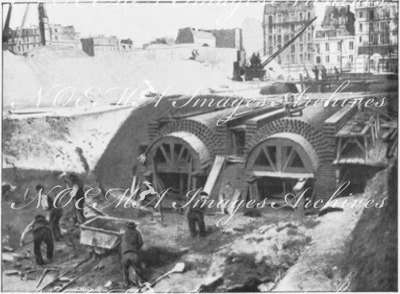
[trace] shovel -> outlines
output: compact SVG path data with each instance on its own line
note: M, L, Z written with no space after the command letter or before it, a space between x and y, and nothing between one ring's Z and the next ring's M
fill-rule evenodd
M150 288L154 287L157 283L166 277L173 273L181 273L183 272L185 268L185 264L183 263L177 263L173 269L164 274L158 278L149 286ZM147 286L142 286L139 290L143 289L143 288Z

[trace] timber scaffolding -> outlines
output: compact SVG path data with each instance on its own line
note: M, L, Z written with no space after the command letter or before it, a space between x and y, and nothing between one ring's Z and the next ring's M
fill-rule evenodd
M142 163L134 174L135 184L145 180L150 181L158 192L170 188L163 202L164 207L171 207L171 202L175 201L183 205L187 199L186 194L189 190L203 188L215 202L222 200L244 200L283 199L285 194L309 188L307 198L328 200L343 181L343 175L352 176L346 169L351 170L355 164L362 167L358 175L370 167L382 167L388 165L387 154L387 137L397 138L397 119L387 113L386 109L379 104L384 95L359 93L340 93L335 96L338 101L337 105L306 105L301 102L295 106L286 103L281 95L259 97L269 102L275 101L275 105L260 107L245 105L240 106L230 120L223 124L216 124L221 118L233 112L231 107L209 108L188 108L171 109L161 119L149 123L149 142L142 144ZM308 94L309 101L327 101L333 94ZM237 99L238 96L223 96L215 94L197 98L218 99ZM355 99L362 102L371 101L366 105L379 105L376 107L364 107L350 104ZM397 147L397 143L390 146L393 155ZM360 179L352 178L358 186ZM185 102L185 96L178 99ZM213 212L224 210L214 208Z

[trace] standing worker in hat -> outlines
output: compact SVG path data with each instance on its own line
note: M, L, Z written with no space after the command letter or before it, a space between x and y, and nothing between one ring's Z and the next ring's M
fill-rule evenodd
M125 232L122 237L121 250L122 257L121 257L123 272L123 277L124 287L129 288L130 285L129 272L131 266L135 271L136 286L142 286L143 278L141 272L142 267L139 255L139 251L143 245L142 235L137 229L137 223L131 222L127 224Z
M186 211L186 216L188 220L188 224L190 233L193 238L198 237L196 236L205 237L206 233L206 229L204 220L205 208L205 203L208 198L208 194L206 192L202 191L197 198L200 198L200 201L195 201L195 199L192 200ZM197 231L196 225L199 227L199 231Z
M55 241L59 241L63 237L62 236L59 224L61 218L63 214L63 210L59 201L56 197L50 190L46 195L42 194L44 193L44 187L40 184L39 183L36 187L36 191L41 194L42 197L45 201L45 205L44 209L49 210L49 218L50 228L53 235L53 237Z
M81 224L85 222L84 209L85 198L85 194L82 183L81 182L77 175L72 173L68 176L71 186L72 184L72 189L71 194L73 201L74 222L77 223Z
M20 242L20 246L23 246L25 238L28 233L32 232L33 236L34 252L35 258L38 265L44 265L44 261L41 252L41 245L43 241L46 245L47 253L47 257L50 263L53 257L54 245L49 223L43 215L37 215L33 221L26 227L22 234Z

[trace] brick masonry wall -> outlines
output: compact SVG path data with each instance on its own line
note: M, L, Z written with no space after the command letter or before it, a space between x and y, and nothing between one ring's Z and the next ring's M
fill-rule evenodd
M324 125L323 130L324 134L329 141L329 151L333 153L332 156L331 160L333 161L335 158L336 144L336 140L335 135L344 125L349 119L351 119L357 111L357 107L349 107L349 108L341 110L341 114L338 113L334 115L340 115L336 118L338 119L329 119L324 122Z
M204 124L200 123L200 122L188 119L181 120L176 120L163 126L156 134L151 141L174 132L185 131L191 133L195 135L204 143L208 150L213 161L215 155L220 154L224 154L225 150L222 150L221 146L225 146L225 135L226 131L224 129L223 138L221 130L214 131Z
M334 156L334 144L333 148L330 140L321 132L312 127L311 125L306 122L300 120L283 118L269 123L258 130L250 129L248 134L246 134L246 155L248 156L251 150L259 143L265 140L270 136L277 133L286 132L294 133L302 136L312 145L318 156L319 160L319 166L316 175L316 182L315 186L316 192L316 199L329 199L335 189L336 184L335 181L335 168L332 164L332 159Z

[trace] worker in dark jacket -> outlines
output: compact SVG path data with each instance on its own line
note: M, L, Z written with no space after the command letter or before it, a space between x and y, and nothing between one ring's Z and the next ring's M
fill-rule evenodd
M53 235L53 240L57 241L61 240L62 236L59 224L61 218L63 214L63 210L58 200L57 198L56 200L56 195L50 191L46 194L44 194L44 187L40 184L39 183L36 187L36 191L42 195L42 198L46 198L46 205L45 209L49 210L49 216L50 228Z
M203 191L204 192L200 192L198 197L200 201L193 199L187 209L186 214L188 221L189 230L192 237L194 238L198 236L203 237L206 235L206 231L204 219L205 210L206 206L204 202L208 199L208 195L207 193ZM199 231L197 231L197 227L198 225Z
M53 257L54 245L50 228L50 224L43 215L37 215L33 221L26 227L22 234L20 244L23 247L25 238L28 233L32 232L33 236L33 242L34 248L33 248L36 261L38 265L44 265L44 261L41 252L41 245L43 241L46 245L47 253L47 257L50 263Z
M81 182L77 175L73 173L69 175L69 180L72 187L71 195L73 200L74 208L73 206L74 216L74 222L77 223L81 224L85 222L84 209L85 198L85 194L82 183Z
M142 269L141 263L139 255L139 251L143 245L143 242L141 234L137 229L137 223L131 222L127 224L125 232L122 237L121 250L122 257L121 258L123 270L123 277L124 287L129 288L130 285L129 272L131 266L135 271L136 286L142 286L143 278L141 273Z

